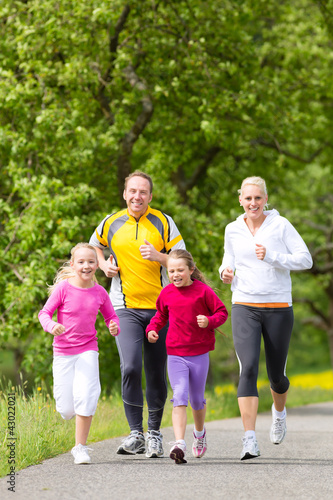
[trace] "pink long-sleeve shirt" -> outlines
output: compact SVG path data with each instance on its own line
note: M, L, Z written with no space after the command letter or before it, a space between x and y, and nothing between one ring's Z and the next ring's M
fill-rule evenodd
M53 349L54 355L72 355L81 353L90 350L98 351L98 343L97 332L95 328L95 324L98 312L101 312L108 328L111 319L117 323L119 332L119 319L115 312L108 294L104 288L96 283L92 288L80 288L70 284L67 280L63 280L56 287L42 309L40 311L38 317L43 329L47 332L51 333L54 326L58 323L62 324L66 329L64 333L54 337L53 344ZM57 309L57 323L52 318L53 314Z
M187 356L200 355L215 349L215 336L214 329L223 324L227 319L228 313L223 303L211 288L207 285L198 280L194 280L191 285L178 288L173 284L170 284L161 291L156 303L157 311L146 329L146 335L150 331L154 331L158 332L169 320L169 326L166 341L167 353L172 355ZM203 315L207 317L209 322L207 328L201 328L198 326L196 316Z

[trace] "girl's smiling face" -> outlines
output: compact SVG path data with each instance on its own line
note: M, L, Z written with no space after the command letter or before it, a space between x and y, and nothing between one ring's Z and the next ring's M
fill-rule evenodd
M93 278L98 267L98 264L95 252L88 248L83 247L77 249L74 254L73 259L71 262L71 265L75 272L77 278L81 285L86 286L93 285Z
M170 282L174 284L177 287L189 286L192 282L191 277L194 270L189 268L184 259L180 258L175 258L169 257L167 265L168 273Z

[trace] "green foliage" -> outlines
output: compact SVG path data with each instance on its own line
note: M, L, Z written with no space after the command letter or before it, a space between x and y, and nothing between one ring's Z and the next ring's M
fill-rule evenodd
M266 177L271 204L295 223L314 253L327 242L327 234L319 228L330 227L332 210L328 196L332 178L331 142L333 121L331 63L332 59L331 2L258 0L207 2L203 0L151 2L147 0L105 1L8 0L0 2L0 165L2 181L0 187L0 299L0 347L14 349L17 368L22 364L28 372L48 378L51 364L51 337L41 331L36 315L46 299L46 283L51 283L57 268L66 260L71 247L79 241L86 241L103 216L121 208L123 180L129 171L139 168L152 174L155 184L153 205L174 217L194 258L230 309L230 291L221 285L217 272L223 253L224 226L238 215L237 191L243 177L254 174ZM295 278L294 296L311 300L324 315L328 314L332 268L313 277L303 274ZM100 318L98 324L102 381L109 389L119 378L119 362L114 344ZM231 337L214 352L214 377L237 374ZM295 336L300 343L304 342L301 322L308 317L308 305L298 304ZM319 266L327 265L332 257L327 250L316 254ZM318 324L310 330L322 346L325 342ZM101 284L108 286L107 281L99 274ZM230 334L229 322L224 328Z

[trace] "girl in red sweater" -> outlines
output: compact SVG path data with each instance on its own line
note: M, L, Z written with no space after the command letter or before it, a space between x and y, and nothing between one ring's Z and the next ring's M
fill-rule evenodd
M176 442L170 450L170 456L177 464L186 463L185 457L186 445L184 440L187 420L186 408L190 399L195 424L192 451L194 457L201 458L207 450L206 431L204 425L206 410L206 402L204 394L209 365L209 351L213 350L215 345L215 338L214 329L223 324L228 316L225 306L212 289L206 284L204 276L196 267L192 257L188 251L180 249L170 252L167 265L169 279L171 283L162 290L157 300L157 311L146 330L148 341L154 343L158 341L159 337L158 332L170 321L166 341L166 346L168 357L168 374L173 393L173 408L172 419Z

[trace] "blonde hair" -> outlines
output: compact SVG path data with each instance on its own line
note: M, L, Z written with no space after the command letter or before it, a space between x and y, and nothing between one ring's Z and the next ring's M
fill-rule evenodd
M183 249L176 249L171 251L168 255L168 260L169 258L178 259L183 259L190 270L194 269L193 270L191 277L200 281L206 284L207 284L207 281L205 277L201 271L197 268L192 256L187 250Z
M95 247L87 243L79 243L72 248L70 254L71 252L71 257L69 261L67 261L61 266L57 272L53 281L53 284L48 286L48 294L51 295L55 288L58 283L66 279L72 278L76 276L74 271L71 265L74 261L74 256L76 251L81 248L86 248L95 252L96 259L98 263L97 253ZM92 280L98 283L96 276L94 275Z
M246 177L242 182L241 187L242 188L238 189L238 193L241 197L243 188L248 185L254 185L258 187L259 187L260 191L266 196L268 196L268 194L265 180L261 177L257 176ZM268 203L266 203L264 208L268 208Z

